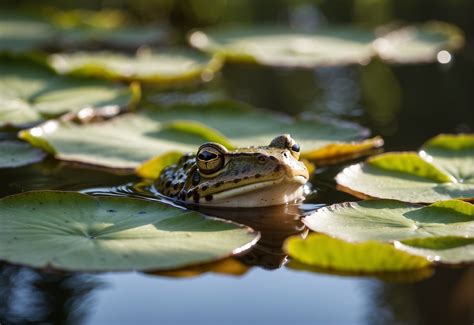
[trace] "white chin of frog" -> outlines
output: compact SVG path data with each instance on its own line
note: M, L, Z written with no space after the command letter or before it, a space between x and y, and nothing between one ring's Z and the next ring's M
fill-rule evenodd
M238 207L245 208L270 206L291 203L303 199L305 191L304 186L307 180L304 176L296 176L291 178L287 177L282 179L268 181L247 185L226 191L222 193L213 194L213 201L200 200L200 205L207 206L231 207L233 208Z

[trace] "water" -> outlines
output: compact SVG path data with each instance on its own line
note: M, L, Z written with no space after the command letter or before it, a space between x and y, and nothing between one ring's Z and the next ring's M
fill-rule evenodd
M202 211L249 225L261 231L263 237L252 251L234 260L248 268L243 275L228 275L209 272L186 278L136 273L78 274L48 273L16 266L4 265L0 268L0 324L46 323L109 324L313 324L389 324L398 323L419 324L471 324L474 319L474 267L437 268L434 275L420 282L408 283L392 283L373 278L340 276L293 270L286 266L287 259L281 248L284 238L293 235L303 235L307 232L298 217L324 205L355 199L349 195L336 190L333 178L346 164L319 168L311 181L312 191L303 205L247 211ZM314 71L275 71L271 69L232 65L226 67L222 76L208 86L211 90L264 107L286 112L313 111L332 117L341 117L361 123L386 139L386 150L415 150L428 138L442 132L472 132L474 128L474 93L472 89L474 62L468 52L454 56L453 62L448 65L431 64L411 66L390 66L377 62L365 67L322 69ZM62 163L50 159L45 162L24 168L0 171L0 196L38 189L72 190L97 195L132 196L164 201L136 177L82 166ZM200 92L198 97L188 96L186 100L206 100L206 90L199 87L186 92ZM148 97L158 101L179 100L179 95L157 97L152 89ZM1 134L1 139L12 134Z

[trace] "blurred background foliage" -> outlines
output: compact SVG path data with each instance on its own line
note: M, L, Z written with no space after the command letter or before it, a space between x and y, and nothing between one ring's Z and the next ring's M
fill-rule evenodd
M295 69L279 69L241 64L226 64L219 78L207 85L208 89L218 89L228 96L258 106L282 111L292 114L310 110L321 114L354 120L369 127L375 133L385 137L387 150L402 150L416 149L424 140L441 132L472 132L474 121L474 95L470 89L474 79L474 1L468 0L261 0L106 0L100 1L84 0L80 2L69 0L31 1L3 0L1 7L19 8L43 12L62 26L78 24L106 27L114 27L130 23L170 27L172 38L171 44L184 44L189 31L198 28L235 23L262 24L268 22L278 22L296 27L311 29L328 24L346 24L372 27L389 24L418 23L434 20L444 21L460 27L466 35L466 47L447 64L428 64L406 65L387 64L376 60L365 66L318 68L311 70ZM108 9L98 16L80 10L98 11ZM428 117L431 122L420 129L420 122ZM65 10L61 15L52 8ZM193 93L197 89L185 90Z

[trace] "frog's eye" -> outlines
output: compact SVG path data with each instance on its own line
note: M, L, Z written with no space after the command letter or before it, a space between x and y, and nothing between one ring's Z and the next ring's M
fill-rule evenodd
M300 147L298 143L294 143L291 148L292 151L299 153L300 151Z
M196 160L199 171L204 174L212 174L216 172L221 169L224 165L225 161L224 153L226 149L220 145L212 143L208 143L203 145L199 149L197 153Z

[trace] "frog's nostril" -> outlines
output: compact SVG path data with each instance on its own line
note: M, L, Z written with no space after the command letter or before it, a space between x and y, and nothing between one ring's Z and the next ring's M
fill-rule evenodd
M264 162L267 160L267 156L262 154L261 154L257 156L258 161L263 163Z

